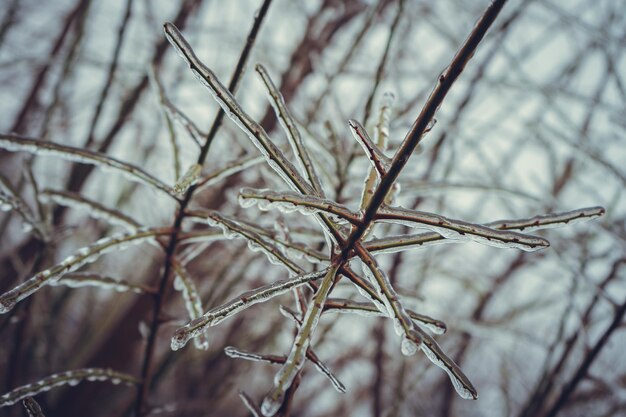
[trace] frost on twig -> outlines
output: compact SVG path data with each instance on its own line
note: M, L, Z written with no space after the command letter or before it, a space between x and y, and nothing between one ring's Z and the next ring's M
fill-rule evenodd
M241 359L258 362L264 362L274 364L284 364L287 358L286 356L262 354L242 351L232 346L228 346L223 349L226 355L232 358ZM340 392L345 393L345 387L322 361L310 349L307 353L307 359L314 363L317 370L329 379L335 388Z
M255 304L267 301L272 298L285 293L295 288L321 278L328 271L328 267L324 270L297 276L288 280L276 281L272 283L246 292L241 294L237 297L219 306L210 310L197 319L193 320L186 325L176 330L171 342L171 346L172 350L177 350L183 347L191 338L198 337L206 328L214 326L218 324L227 318Z
M56 280L65 274L70 272L75 271L84 265L95 261L104 254L113 250L120 250L132 245L151 240L158 236L171 234L170 228L157 228L155 229L140 229L135 232L116 235L103 238L89 246L79 249L60 263L54 266L39 272L29 279L1 295L0 296L0 314L8 312L19 302L32 294L51 281Z
M88 381L108 381L114 384L124 383L132 385L138 383L137 379L130 375L109 369L95 368L85 368L83 369L73 370L54 374L33 383L27 384L17 388L1 396L0 397L0 407L11 405L28 397L34 396L41 393L60 386L67 385L74 386L85 380Z
M247 395L244 391L240 390L238 394L240 398L246 407L254 417L263 417L261 411L248 394Z

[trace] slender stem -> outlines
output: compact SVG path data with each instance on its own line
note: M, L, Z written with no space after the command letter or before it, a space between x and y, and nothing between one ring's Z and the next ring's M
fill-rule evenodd
M156 341L156 337L160 323L159 319L170 279L170 272L172 268L172 262L177 246L180 227L185 216L185 211L194 193L196 186L191 186L187 191L180 205L174 224L173 230L166 251L165 265L153 306L152 322L150 328L144 353L144 358L142 366L140 383L138 387L138 393L135 405L135 415L139 417L145 414L145 403L147 398L152 376L152 361ZM265 0L255 18L254 22L229 83L229 91L235 92L240 83L244 68L259 30L272 0ZM221 125L224 115L224 111L220 109L207 136L207 140L202 147L198 159L198 164L202 166L207 156L211 144Z
M354 228L342 250L341 256L344 261L348 259L349 255L355 244L361 238L382 204L387 194L411 155L427 130L435 114L452 86L463 70L465 66L472 56L489 28L493 23L507 0L495 0L488 7L450 64L439 77L438 82L420 113L394 157L391 165L386 175L382 177L364 214L362 225Z

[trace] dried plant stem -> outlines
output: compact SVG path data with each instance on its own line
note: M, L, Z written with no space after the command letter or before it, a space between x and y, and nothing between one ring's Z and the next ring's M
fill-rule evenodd
M141 369L141 375L138 393L135 403L135 416L140 417L147 412L145 404L148 395L148 391L151 384L152 370L152 363L157 334L160 324L160 317L163 304L165 300L165 291L170 280L170 274L172 267L172 261L176 251L178 242L178 236L182 222L186 214L186 209L196 188L193 184L185 193L174 221L173 231L166 249L166 254L164 270L159 282L158 291L153 305L152 318ZM257 35L271 3L271 0L264 0L260 9L256 15L251 29L247 37L246 43L241 53L236 67L233 72L229 86L229 91L234 94L239 84L249 55ZM197 160L198 165L203 166L211 144L220 127L225 111L220 110L213 123L206 140L201 149ZM168 31L168 25L177 30L172 24L166 24L166 35Z
M493 23L507 0L495 0L490 4L477 23L474 28L449 65L440 76L436 85L419 115L394 156L388 172L381 179L363 216L363 225L354 228L346 244L342 249L342 258L346 261L356 242L361 238L382 204L401 171L426 132L435 114L452 86L470 59L489 28Z

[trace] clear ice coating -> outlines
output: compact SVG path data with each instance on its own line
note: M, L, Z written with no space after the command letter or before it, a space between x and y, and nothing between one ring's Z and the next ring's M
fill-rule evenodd
M84 211L94 218L103 220L112 225L118 225L123 227L132 232L141 227L139 223L120 211L106 207L94 201L88 199L78 194L70 192L57 190L45 190L40 193L40 197L43 202L51 201L59 205Z
M29 279L20 284L14 288L0 295L0 313L5 313L14 307L16 303L31 295L52 280L56 280L67 273L75 271L84 265L93 262L106 253L114 249L120 249L130 244L138 244L147 240L151 240L157 235L170 233L169 228L158 228L154 229L140 229L136 232L120 234L109 237L102 238L93 244L79 249L60 263L50 268L39 272Z
M10 151L22 151L30 153L34 155L48 155L58 157L75 162L94 165L107 169L112 169L123 175L130 180L141 183L165 192L169 195L175 197L166 184L134 165L120 161L107 155L85 149L58 144L53 142L45 141L7 134L0 134L0 147Z
M349 123L351 133L367 154L370 161L380 177L384 176L389 169L391 162L387 156L383 154L376 144L372 141L364 127L357 121L350 118Z
M307 151L294 121L285 103L282 95L275 86L264 67L258 63L255 68L261 77L267 89L270 101L280 123L287 135L290 146L300 165L302 172L304 172L310 184L318 195L323 196L323 189L319 178L315 170L315 168Z
M196 183L201 173L202 167L200 164L195 163L190 166L186 172L177 182L173 187L173 191L179 196L183 196L192 185Z
M261 407L261 411L264 417L269 417L274 416L280 408L283 402L284 396L283 392L282 395L270 396L266 396L263 400Z
M412 340L406 337L404 337L401 343L401 353L405 356L410 356L414 355L417 351L418 349L418 345Z
M320 278L326 274L329 268L307 274L300 275L288 280L277 281L241 294L237 297L209 311L202 316L196 319L191 321L186 325L176 330L170 344L172 350L177 350L185 346L190 339L196 337L202 333L206 328L214 326L229 317L255 304L264 302L276 296L286 293L292 289L316 279Z
M304 271L300 266L290 259L269 239L265 238L257 233L254 227L223 215L215 211L202 211L201 213L192 213L205 220L208 225L219 228L227 239L242 238L248 242L248 247L253 251L261 251L268 259L273 264L281 266L287 269L291 274L300 274Z
M74 386L84 380L91 381L109 381L113 383L117 383L124 382L130 384L137 384L137 379L132 376L109 369L95 368L85 368L76 370L62 372L51 375L36 382L24 385L14 389L0 397L0 407L11 405L28 397L34 396L42 392L48 391L56 387L66 385Z
M192 73L208 90L214 99L218 103L225 113L248 137L266 159L268 163L285 182L294 190L311 194L315 192L299 173L295 167L272 142L263 128L259 125L247 114L243 110L227 88L223 86L214 73L196 57L190 46L173 24L166 23L164 27L167 39L176 49L188 65Z
M239 195L239 204L245 208L256 205L262 210L268 210L274 208L284 213L298 212L305 215L311 215L322 213L330 216L335 222L346 223L346 221L354 223L359 221L359 214L336 202L311 195L303 195L291 192L278 192L270 190L257 190L249 188L241 188Z
M459 220L452 219L436 214L396 207L384 207L379 210L376 220L381 221L400 224L410 227L424 227L437 233L447 239L456 240L472 240L486 245L504 248L516 248L528 251L534 251L548 247L550 242L540 237L504 230L500 230L478 224L469 223Z

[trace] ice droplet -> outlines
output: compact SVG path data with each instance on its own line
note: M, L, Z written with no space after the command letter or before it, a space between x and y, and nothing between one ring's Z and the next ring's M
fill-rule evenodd
M401 353L405 356L411 356L415 354L418 348L417 344L412 340L406 337L402 339L401 346Z
M272 397L268 395L264 399L261 406L261 411L265 417L269 417L274 416L281 406L282 404L282 400L284 395L277 399Z

